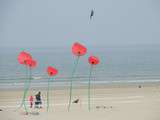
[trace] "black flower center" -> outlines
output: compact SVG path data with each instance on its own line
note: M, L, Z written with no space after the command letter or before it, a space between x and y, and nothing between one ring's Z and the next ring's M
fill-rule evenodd
M79 50L78 52L79 56L81 53Z
M90 63L95 64L95 62L93 61Z

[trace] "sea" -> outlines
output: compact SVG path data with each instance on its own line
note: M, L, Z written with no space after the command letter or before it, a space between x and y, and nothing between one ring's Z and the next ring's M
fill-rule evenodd
M17 47L4 47L0 48L0 89L19 88L23 88L25 81L29 80L29 73L25 66L19 64L17 58L19 53L23 50L29 52L32 56L38 63L36 68L31 69L31 88L42 87L46 87L49 79L52 86L62 87L70 85L70 80L72 79L75 86L85 86L88 84L90 69L90 65L88 62L88 56L93 55L98 56L100 60L99 64L93 67L91 74L91 84L98 84L121 83L137 83L146 82L144 83L151 82L160 82L160 47L157 45L104 45L98 46L94 46L88 46L87 48L88 50L86 55L80 57L80 59L75 73L73 78L71 78L72 73L76 59L76 57L72 54L70 46L60 47L23 47L25 48ZM58 74L52 78L49 77L46 70L48 66L52 66L58 69Z

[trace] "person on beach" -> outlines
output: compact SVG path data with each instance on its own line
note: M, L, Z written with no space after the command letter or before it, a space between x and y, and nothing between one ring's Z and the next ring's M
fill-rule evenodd
M33 96L32 95L30 96L29 97L30 108L34 107L33 106Z
M42 108L41 104L42 105L41 94L40 90L35 96L36 99L35 104L35 108Z

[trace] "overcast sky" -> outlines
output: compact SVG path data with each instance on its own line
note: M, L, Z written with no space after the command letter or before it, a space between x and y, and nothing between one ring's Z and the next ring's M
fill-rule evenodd
M37 47L58 46L68 46L74 42L74 41L78 41L88 45L112 45L145 44L160 44L160 4L159 0L0 0L0 47L5 47L12 46L16 47L31 46ZM95 9L95 14L92 20L90 21L89 17L91 9Z

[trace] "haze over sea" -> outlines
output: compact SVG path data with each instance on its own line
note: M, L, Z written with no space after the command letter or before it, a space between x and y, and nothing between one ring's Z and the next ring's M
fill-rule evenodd
M88 57L91 54L99 56L101 61L100 64L95 67L93 73L92 78L93 76L92 82L93 84L110 83L116 83L123 82L121 83L150 82L155 82L160 81L160 55L159 57L160 49L158 46L154 45L155 46L149 45L138 45L140 46L132 45L120 45L118 46L98 46L94 47L92 46L88 46L88 54L82 57L81 57L76 73L74 80L77 85L82 85L87 83L89 74L89 70ZM72 54L69 46L65 47L32 48L27 50L25 50L31 53L34 58L38 61L38 67L32 70L32 86L36 87L37 86L45 87L47 82L48 78L46 71L46 68L49 64L55 67L59 70L59 74L56 77L54 81L54 85L59 86L68 86L75 58ZM3 47L5 48L1 48L0 55L1 56L0 63L0 89L7 88L18 88L23 86L24 81L26 78L26 70L24 66L19 64L17 60L17 57L20 51L24 49L14 48L7 48Z

